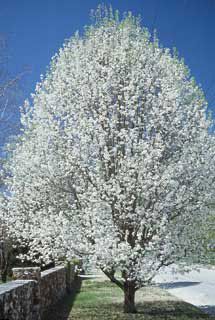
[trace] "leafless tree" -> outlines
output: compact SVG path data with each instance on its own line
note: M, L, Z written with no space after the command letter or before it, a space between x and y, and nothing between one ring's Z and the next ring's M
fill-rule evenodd
M9 72L9 62L10 60L8 48L7 38L4 34L0 33L0 275L3 282L6 282L13 251L13 241L8 231L6 220L4 219L7 209L7 200L4 194L4 181L8 173L4 165L9 153L5 146L10 137L16 136L19 132L20 126L18 114L19 114L19 103L22 92L22 82L24 75L30 70L26 69L15 75L14 75Z

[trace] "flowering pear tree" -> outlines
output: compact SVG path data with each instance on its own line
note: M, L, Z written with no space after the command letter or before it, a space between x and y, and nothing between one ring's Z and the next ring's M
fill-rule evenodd
M191 77L187 68L177 55L160 46L157 39L152 39L147 30L142 28L138 19L128 14L121 20L111 11L102 16L102 11L98 10L95 23L87 28L82 38L77 34L67 42L53 59L48 73L37 86L32 107L27 101L22 111L23 132L9 165L11 176L8 180L10 195L9 207L11 224L20 241L26 242L31 249L27 258L48 262L53 259L88 256L106 275L124 291L124 312L135 312L135 292L151 281L160 268L179 261L185 257L200 257L205 247L202 240L206 229L207 207L214 194L214 137L210 130L212 124L206 113L207 105L202 92Z

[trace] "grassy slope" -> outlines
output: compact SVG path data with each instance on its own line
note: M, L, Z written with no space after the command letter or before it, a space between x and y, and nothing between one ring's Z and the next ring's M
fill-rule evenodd
M121 290L107 281L103 282L88 281L84 280L80 292L75 296L69 296L60 304L56 305L50 313L45 316L44 320L64 320L68 319L79 320L146 320L181 320L214 319L204 314L198 309L191 305L181 301L171 295L165 291L154 287L148 287L140 290L136 297L137 302L138 314L133 315L123 314L122 307L123 296Z

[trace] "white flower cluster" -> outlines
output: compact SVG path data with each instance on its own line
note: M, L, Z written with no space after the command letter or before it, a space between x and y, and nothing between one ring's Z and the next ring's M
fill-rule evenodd
M128 15L121 21L112 17L103 19L94 26L89 27L83 37L76 36L69 40L53 59L48 74L37 86L32 108L27 101L22 113L23 135L17 145L10 163L11 178L7 179L10 196L9 207L11 223L20 240L26 242L30 248L29 258L34 259L41 257L46 262L55 259L89 255L95 263L107 272L120 270L123 279L135 281L137 288L150 281L159 268L177 261L187 255L200 255L205 245L200 242L207 220L207 205L214 195L215 164L214 159L214 135L208 134L211 122L206 115L206 103L202 92L189 75L189 71L181 60L167 49L160 47L156 39L152 41L149 34L132 15Z

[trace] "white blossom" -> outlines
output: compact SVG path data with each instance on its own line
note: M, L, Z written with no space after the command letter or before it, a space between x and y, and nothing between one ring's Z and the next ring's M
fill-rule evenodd
M208 133L212 122L207 116L206 109L207 105L203 93L190 76L187 68L178 57L159 45L157 39L152 40L149 34L132 15L128 14L122 21L108 15L97 24L89 27L83 37L76 35L68 41L53 59L48 73L36 87L32 107L27 103L22 112L23 134L11 160L10 168L12 176L8 181L10 195L10 210L14 231L23 239L27 240L30 247L30 258L41 256L45 262L63 257L83 256L88 255L113 280L115 270L120 270L124 283L133 282L136 289L151 281L156 272L163 266L174 263L187 256L198 257L203 252L204 246L200 241L203 236L207 218L207 207L214 194L214 136Z

